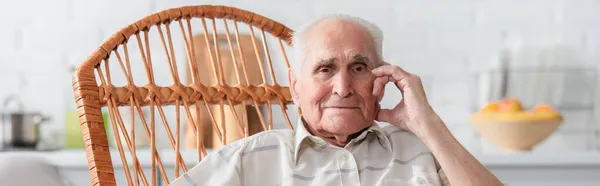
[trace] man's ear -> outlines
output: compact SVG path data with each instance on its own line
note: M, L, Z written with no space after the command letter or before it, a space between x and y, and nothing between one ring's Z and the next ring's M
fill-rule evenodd
M288 69L288 78L291 95L294 102L298 107L299 105L299 97L297 93L297 80L295 75L292 69Z

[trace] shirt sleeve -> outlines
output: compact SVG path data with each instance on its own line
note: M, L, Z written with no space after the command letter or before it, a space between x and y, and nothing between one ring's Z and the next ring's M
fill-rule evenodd
M239 148L229 147L224 148L213 152L206 156L202 161L187 172L174 180L173 182L168 185L173 186L197 186L204 185L219 186L223 185L232 186L239 186L242 182L242 178L240 170L241 162Z

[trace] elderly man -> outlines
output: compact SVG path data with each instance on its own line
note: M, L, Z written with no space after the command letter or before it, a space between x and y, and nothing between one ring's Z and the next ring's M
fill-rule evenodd
M295 130L275 130L263 132L235 142L215 151L184 175L174 181L173 186L194 185L460 185L493 186L502 183L460 145L428 103L419 77L383 61L382 54L382 33L376 26L356 17L344 16L327 16L316 21L294 35L295 63L289 73L289 83L294 103L300 108L302 113ZM383 109L378 106L388 82L394 83L402 93L404 99L392 109ZM380 126L375 121L387 123Z

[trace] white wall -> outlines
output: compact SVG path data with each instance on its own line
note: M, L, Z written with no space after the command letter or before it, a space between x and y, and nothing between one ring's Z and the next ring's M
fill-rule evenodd
M469 145L476 143L470 140L472 133L468 121L474 99L469 82L473 80L472 72L493 67L495 56L504 45L503 35L507 35L511 45L519 42L525 45L563 44L577 52L579 61L568 61L570 65L590 65L597 67L600 63L600 1L588 0L496 0L470 0L448 1L430 0L328 1L309 0L273 1L262 0L248 1L186 0L133 0L125 1L111 0L95 1L73 0L56 0L52 1L30 0L13 1L3 0L0 4L0 17L4 18L0 31L0 98L19 92L25 97L26 107L50 114L53 118L52 126L63 126L65 109L72 107L71 78L70 67L79 63L115 31L148 14L168 8L186 5L209 4L219 4L230 5L255 12L274 19L293 29L320 15L328 13L346 13L362 17L376 23L384 30L385 38L384 54L387 61L401 66L407 70L423 76L428 95L435 108L461 141ZM590 121L583 121L586 113L569 113L566 124L556 135L539 149L587 151L591 139L588 134ZM582 92L590 93L589 87L575 86L563 92L574 103L590 102L580 96ZM392 107L392 102L399 99L399 93L388 87L393 92L386 95L384 106ZM520 66L534 66L536 61L525 60L514 62ZM575 77L573 84L577 85L581 77ZM21 83L19 76L26 77L25 83Z

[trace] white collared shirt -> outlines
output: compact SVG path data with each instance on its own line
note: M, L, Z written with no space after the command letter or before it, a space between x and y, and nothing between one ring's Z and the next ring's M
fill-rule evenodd
M295 130L285 129L265 131L227 145L213 152L186 173L175 180L170 186L199 186L203 185L254 186L323 185L367 186L376 185L410 185L429 186L450 185L442 169L436 166L434 157L422 141L413 134L398 128L392 125L382 126L374 124L356 138L351 140L345 148L338 147L329 144L319 137L311 135L306 129L300 119Z

